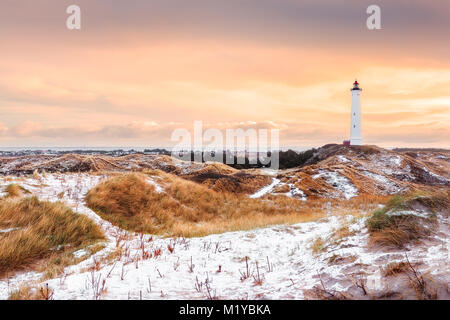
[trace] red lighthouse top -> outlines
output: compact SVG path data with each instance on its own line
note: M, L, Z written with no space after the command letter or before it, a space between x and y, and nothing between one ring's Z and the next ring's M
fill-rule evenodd
M355 82L353 84L353 88L350 90L361 90L363 89L359 88L359 84L357 80L355 80Z

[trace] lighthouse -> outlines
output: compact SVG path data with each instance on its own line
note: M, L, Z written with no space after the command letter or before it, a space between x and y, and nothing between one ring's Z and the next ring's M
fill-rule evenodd
M362 145L362 141L361 118L361 106L360 97L362 89L359 88L359 84L356 80L353 84L353 88L351 90L352 97L351 116L350 144L351 145Z

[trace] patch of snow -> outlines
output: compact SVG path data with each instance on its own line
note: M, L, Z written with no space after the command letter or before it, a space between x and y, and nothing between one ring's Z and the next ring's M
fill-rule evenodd
M203 166L202 164L194 163L196 162L185 161L172 157L172 161L173 165L181 169L181 174L185 175L190 174L202 168Z
M73 256L76 258L80 258L87 255L88 253L85 249L82 249L78 250L74 252L73 251Z
M402 162L402 158L399 156L395 156L397 157L392 157L390 158L390 162L396 166L400 166Z
M290 191L285 194L290 197L294 197L298 198L303 201L305 201L307 200L307 196L306 195L303 191L296 187L295 186L295 185L291 183L292 184L288 184L290 188Z
M402 211L388 211L386 214L389 216L416 216L422 218L429 218L432 214L428 212L422 212L411 210L404 210Z
M405 188L398 185L385 176L368 171L362 171L361 173L366 176L372 179L376 182L380 184L379 188L380 187L386 191L384 192L382 193L384 194L393 194L401 192L405 190Z
M427 168L428 167L423 166L423 170L429 174L429 175L433 177L437 180L443 183L447 183L450 182L450 180L433 172Z
M382 184L389 184L391 181L386 177L382 175L377 174L367 171L363 171L362 174Z
M248 197L252 198L259 198L270 192L280 181L279 179L273 178L272 182L271 184L260 189L260 190L253 194Z
M345 163L349 162L351 161L344 156L340 155L337 156L337 157L339 161Z
M439 159L440 159L450 162L450 158L442 155L437 155L436 158Z
M313 180L321 177L324 178L327 183L335 189L339 191L344 198L347 200L358 195L358 189L343 175L333 171L322 171L312 176Z
M156 182L152 179L151 178L147 178L146 182L154 186L156 191L156 192L160 193L164 192L164 189Z
M364 167L373 171L381 172L382 174L395 177L401 175L403 181L410 181L414 180L414 176L410 174L410 169L409 165L405 165L402 167L403 160L401 156L397 155L393 156L392 154L388 153L384 153L380 154L375 154L370 156L370 162L366 163Z
M8 229L0 229L0 233L8 233L12 231L18 230L21 228L10 228Z

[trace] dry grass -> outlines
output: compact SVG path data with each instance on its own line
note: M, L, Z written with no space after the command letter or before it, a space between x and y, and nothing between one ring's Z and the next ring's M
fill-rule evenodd
M384 276L395 276L399 274L405 273L408 269L408 266L406 262L400 261L402 262L393 262L388 264L384 267L382 271Z
M8 300L53 300L53 296L54 292L52 288L51 288L47 284L43 285L22 285L16 290L12 292L9 296Z
M125 229L134 231L165 235L190 237L239 230L245 230L277 224L290 224L305 221L310 221L322 217L322 203L312 206L306 205L300 201L286 197L273 197L270 202L263 199L251 199L244 195L235 194L226 192L217 192L206 187L183 179L176 176L153 170L151 174L157 174L161 179L159 183L164 185L164 192L158 193L153 185L146 182L148 176L137 173L120 175L112 178L102 183L90 190L86 197L87 205L98 213L105 219Z
M200 183L217 192L226 192L252 194L263 187L271 183L272 179L271 177L263 175L256 175L243 172L238 172L235 168L233 173L223 169L222 172L216 171L211 171L210 166L209 164L204 170L200 170L188 176L183 177L195 182Z
M11 300L43 300L40 293L38 288L30 286L22 285L16 290L12 292L11 293L8 299Z
M338 241L353 235L355 233L351 231L350 230L350 226L347 224L343 224L345 225L342 225L334 231L333 236L334 240L337 241Z
M11 228L15 230L5 233L0 233L0 275L10 271L14 271L39 262L43 259L64 253L71 252L94 243L99 240L104 238L102 231L95 223L85 216L77 214L60 202L55 203L40 201L35 197L9 198L0 200L0 229L7 229ZM62 259L61 264L68 260Z
M367 226L371 235L371 242L385 246L389 246L402 247L409 242L416 241L429 235L436 227L437 220L436 217L436 211L443 212L448 212L449 204L449 193L439 193L424 195L396 196L392 197L384 207L375 211L367 221ZM409 211L413 212L417 210L428 212L428 217L420 217L416 215L409 214L395 215L391 214L400 211Z
M373 211L380 204L385 204L389 200L389 196L369 194L362 194L358 196L345 201L345 206L347 209L351 209L355 210L360 213L362 211Z
M30 192L18 184L12 183L5 187L5 192L7 193L7 197L20 197L26 194L29 194Z
M313 252L313 253L317 254L325 250L326 248L326 243L321 237L317 237L312 244L311 248Z

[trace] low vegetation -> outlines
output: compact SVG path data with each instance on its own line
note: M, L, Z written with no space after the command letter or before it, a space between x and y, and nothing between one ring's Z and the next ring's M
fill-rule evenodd
M35 286L27 285L22 285L16 290L11 293L8 299L11 300L53 300L53 296L54 292L48 285Z
M429 235L436 227L437 222L436 215L437 211L448 215L448 210L450 202L449 197L449 193L437 193L427 195L393 196L384 207L374 211L367 222L367 226L370 233L372 243L388 246L402 247L406 244L410 242L416 241Z
M276 197L269 202L262 199L251 199L244 195L214 191L205 186L159 171L153 171L152 174L158 175L159 183L165 187L163 192L156 190L154 185L147 182L149 176L139 173L126 174L114 177L101 183L87 193L86 197L87 205L105 219L122 228L133 231L165 235L190 237L239 230L245 230L277 224L288 224L316 219L322 216L321 211L321 206L306 206L300 201L286 197Z
M7 195L7 197L20 197L24 195L25 194L29 194L30 192L18 184L12 183L5 187L5 191Z
M382 271L384 276L395 276L406 272L408 268L408 264L406 262L402 261L398 262L392 262L388 264L384 267Z
M61 202L53 203L39 200L35 197L20 197L16 198L7 198L0 200L0 227L3 231L0 235L0 276L12 271L21 269L32 264L36 265L43 260L51 258L52 266L68 264L71 260L67 258L67 254L90 245L104 238L102 231L96 224L87 217L75 213Z
M326 241L324 241L321 237L317 237L313 242L311 247L313 252L313 253L317 254L326 249Z

